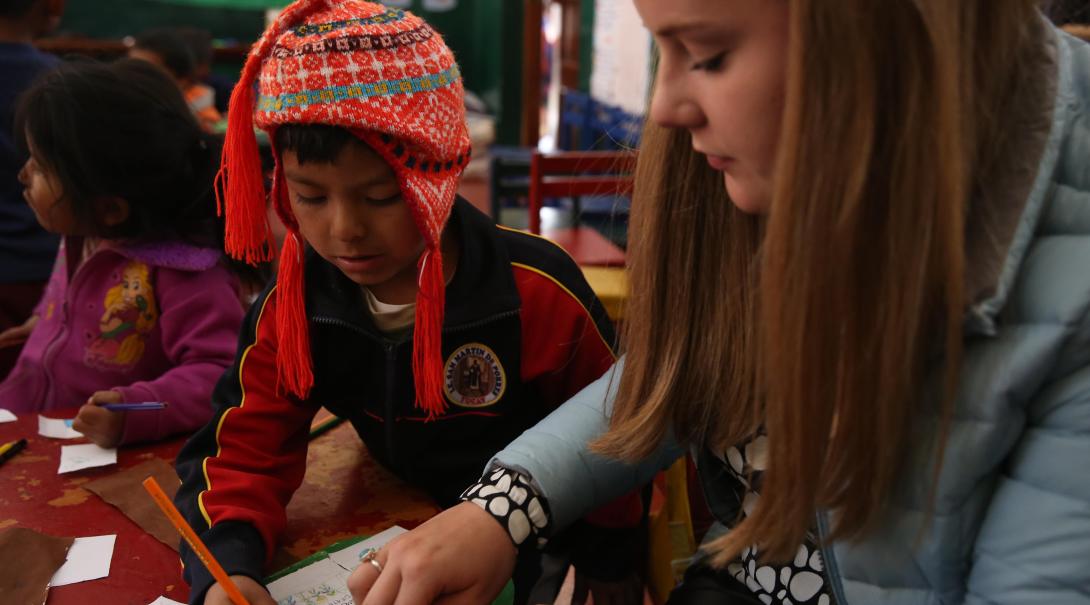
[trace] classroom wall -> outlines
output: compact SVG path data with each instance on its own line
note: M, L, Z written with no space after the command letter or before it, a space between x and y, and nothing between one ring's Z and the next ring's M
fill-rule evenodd
M174 26L188 26L207 29L217 38L248 42L256 39L264 29L264 10L244 10L204 7L200 8L151 0L67 0L66 9L57 33L61 35L69 34L104 39L119 39L153 27Z

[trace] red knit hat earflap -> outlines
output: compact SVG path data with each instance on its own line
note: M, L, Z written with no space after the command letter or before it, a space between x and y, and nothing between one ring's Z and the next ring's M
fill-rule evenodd
M392 168L426 245L419 267L413 366L418 405L432 418L446 409L443 391L441 338L445 286L439 240L451 210L461 174L469 159L469 139L465 121L464 92L457 63L439 34L413 14L373 3L350 0L299 0L285 9L252 50L231 100L221 174L226 198L227 250L232 256L252 262L269 259L271 250L260 164L253 126L271 134L281 124L322 124L346 128L376 151ZM278 286L277 326L280 340L277 359L279 384L298 397L306 397L313 383L303 291L302 242L286 196L280 160L276 157L272 203L290 231L281 252Z

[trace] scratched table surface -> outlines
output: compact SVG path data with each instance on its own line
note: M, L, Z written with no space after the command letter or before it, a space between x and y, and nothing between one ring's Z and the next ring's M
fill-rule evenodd
M109 577L50 589L47 605L81 604L91 602L125 605L145 605L163 595L184 603L189 595L176 553L137 526L115 508L80 486L158 456L171 463L185 440L180 438L149 446L119 448L117 465L57 475L61 446L86 442L82 440L55 440L37 435L37 414L20 415L16 422L0 424L0 444L26 437L27 448L0 467L0 528L19 526L56 536L84 537L111 534L117 536ZM350 537L375 533L395 524L412 529L439 511L426 494L405 485L374 462L351 427L347 423L314 439L309 449L307 472L303 483L288 507L288 527L268 571L275 571L330 544ZM52 416L66 417L62 412Z

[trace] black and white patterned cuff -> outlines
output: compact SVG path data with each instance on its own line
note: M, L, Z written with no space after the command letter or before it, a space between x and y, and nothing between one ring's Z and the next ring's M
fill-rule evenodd
M513 470L497 467L484 475L477 483L470 487L459 498L476 504L495 518L507 531L515 547L521 547L524 543L535 544L539 549L546 544L551 524L547 501L543 498L527 476ZM527 542L532 537L535 541Z

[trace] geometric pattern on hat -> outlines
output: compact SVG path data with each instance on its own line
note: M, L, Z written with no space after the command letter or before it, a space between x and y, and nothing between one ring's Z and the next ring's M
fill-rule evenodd
M464 108L464 89L456 61L440 35L414 14L373 3L350 1L332 2L306 16L306 22L277 31L259 73L254 125L270 131L284 123L315 123L342 127L354 132L374 149L393 167L405 198L429 247L436 247L454 201L460 176L469 158L469 141Z

